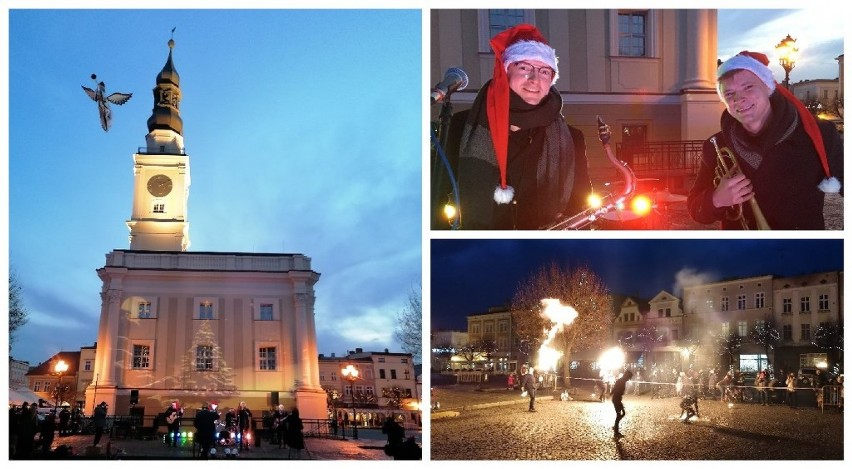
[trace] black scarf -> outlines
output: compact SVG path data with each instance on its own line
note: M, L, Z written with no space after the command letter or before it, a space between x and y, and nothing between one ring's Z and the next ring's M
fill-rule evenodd
M737 155L754 170L758 168L769 150L792 135L799 121L798 112L794 105L784 98L780 93L774 92L770 97L771 114L766 126L756 135L749 134L743 126L732 116L726 110L721 116L721 128L726 140L731 144L733 153Z
M561 114L562 98L553 87L539 105L529 105L510 90L510 124L522 129L510 133L507 169L507 183L515 188L515 197L512 203L499 206L493 199L494 188L499 184L499 171L488 125L486 109L486 99L488 83L480 90L469 114L460 142L459 180L463 227L492 229L535 229L553 220L568 204L574 180L574 147L570 132Z

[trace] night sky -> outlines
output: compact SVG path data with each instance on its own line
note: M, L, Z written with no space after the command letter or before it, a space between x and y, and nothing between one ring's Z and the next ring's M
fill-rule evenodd
M554 261L564 267L588 266L601 277L612 293L650 299L663 289L678 296L683 285L770 274L784 276L843 269L843 240L820 240L766 239L754 240L648 239L626 240L615 239L593 240L431 240L431 330L445 329L466 330L466 315L485 312L490 307L508 304L518 284L541 266Z

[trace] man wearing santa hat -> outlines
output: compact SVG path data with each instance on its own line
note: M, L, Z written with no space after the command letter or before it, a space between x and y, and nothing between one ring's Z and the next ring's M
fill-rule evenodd
M521 24L497 34L491 41L495 62L493 77L479 91L471 109L453 115L446 151L457 163L460 227L464 229L538 229L560 218L582 211L591 189L583 136L579 130L567 125L561 113L563 100L554 86L559 77L558 60L555 51L533 25Z
M807 229L812 230L825 230L823 207L826 194L842 194L843 140L832 123L819 121L785 88L777 84L768 65L768 58L763 54L744 51L720 64L717 71L717 91L726 108L721 117L721 131L714 135L719 152L710 140L704 143L701 162L696 181L688 196L688 212L697 222L709 224L721 220L722 229L754 229L758 227L754 211L747 201L754 199L769 228L775 230ZM728 174L720 167L717 174L718 154L727 155L729 150L741 170ZM742 221L736 218L742 206Z

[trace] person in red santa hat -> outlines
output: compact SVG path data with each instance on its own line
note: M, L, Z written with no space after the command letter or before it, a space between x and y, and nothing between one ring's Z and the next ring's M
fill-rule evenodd
M692 218L698 222L708 224L720 221L722 229L757 229L757 225L752 207L744 202L754 199L771 230L791 230L796 229L825 230L823 207L826 194L842 194L843 154L843 140L832 123L817 120L786 88L777 84L768 66L769 60L764 54L743 51L722 63L717 69L717 91L726 108L721 117L721 131L715 134L716 144L724 155L728 149L736 160L741 173L717 175L717 150L709 139L704 144L697 178L688 196L688 209ZM741 207L744 224L736 218Z
M465 229L538 229L560 218L582 211L591 190L584 139L581 131L567 125L561 113L563 102L560 94L554 86L559 76L557 53L533 25L521 24L501 32L492 38L491 45L495 58L493 77L478 92L471 109L456 113L452 118L446 149L450 158L456 161L460 204L460 228Z

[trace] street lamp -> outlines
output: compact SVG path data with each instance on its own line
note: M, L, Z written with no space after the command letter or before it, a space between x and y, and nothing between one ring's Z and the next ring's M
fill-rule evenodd
M68 364L65 363L64 360L60 360L54 367L54 371L58 374L57 395L56 397L54 413L56 413L59 404L62 399L62 376L68 369Z
M352 399L353 421L353 439L358 439L357 430L357 422L355 410L355 400L354 383L358 378L359 372L357 368L350 364L343 368L342 371L343 378L350 382L350 390Z
M789 77L791 70L795 69L795 64L798 54L799 49L795 47L796 39L792 38L789 34L779 43L775 47L779 55L779 62L781 66L785 71L784 85L789 91Z

